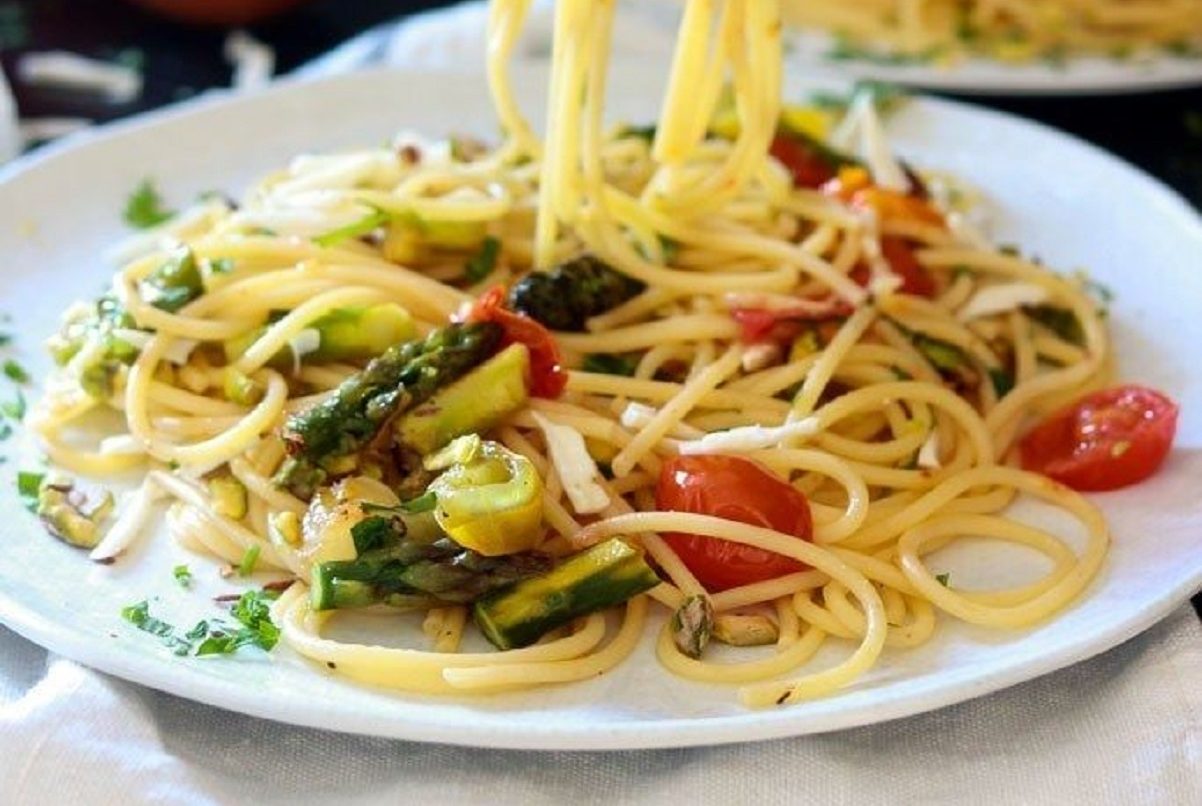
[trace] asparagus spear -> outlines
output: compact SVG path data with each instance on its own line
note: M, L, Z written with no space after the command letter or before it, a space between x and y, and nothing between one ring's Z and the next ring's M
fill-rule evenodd
M532 272L517 282L509 292L509 307L516 312L525 314L554 330L576 332L584 332L587 319L610 310L642 292L646 285L614 270L593 256L585 255L546 272Z
M530 553L486 557L465 549L447 539L424 544L403 538L391 545L365 552L353 560L324 562L314 566L311 576L311 592L313 608L318 610L386 604L398 607L412 607L435 603L460 603L473 601L492 591L545 571L551 566L546 556Z
M493 323L450 324L434 331L424 339L393 346L368 364L365 369L344 381L327 400L288 419L282 432L290 455L275 480L306 499L330 475L339 471L361 449L370 443L388 421L430 398L438 389L452 382L495 353L501 339L501 327Z

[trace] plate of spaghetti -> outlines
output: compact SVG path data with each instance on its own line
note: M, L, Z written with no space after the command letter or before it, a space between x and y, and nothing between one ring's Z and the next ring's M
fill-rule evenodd
M774 3L688 4L671 71L608 63L612 4L561 1L550 70L509 66L526 4L498 0L492 5L488 75L383 71L281 86L257 96L205 100L115 127L7 170L0 189L14 220L0 235L8 259L0 277L12 338L6 345L9 492L0 501L10 527L0 561L0 618L19 633L93 667L209 704L297 724L409 739L517 748L624 748L721 743L829 730L917 713L1009 686L1091 656L1131 637L1185 601L1202 583L1202 511L1194 482L1202 464L1202 379L1189 358L1199 341L1201 225L1188 205L1144 175L1087 145L1027 122L949 102L914 98L880 109L871 93L853 92L839 111L803 102L820 87L783 72L779 9Z
M1202 84L1202 6L1190 0L968 0L866 0L852 4L833 0L785 0L786 18L796 30L795 60L818 69L835 68L865 78L875 78L955 92L997 94L1027 93L1048 94L1134 92Z

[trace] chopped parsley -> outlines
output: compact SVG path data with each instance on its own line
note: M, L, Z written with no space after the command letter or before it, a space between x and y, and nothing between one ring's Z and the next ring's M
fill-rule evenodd
M148 229L163 223L175 215L174 211L166 207L162 198L152 180L144 179L127 200L122 219L130 226L139 229Z
M318 245L324 247L330 247L347 240L361 237L371 233L391 220L391 215L383 210L376 209L357 221L315 237L311 240Z
M28 372L18 363L12 359L7 359L3 365L3 371L4 375L14 382L23 384L28 382L30 379Z
M272 597L263 591L251 590L243 593L233 607L231 613L238 623L237 627L219 619L201 620L181 635L176 627L151 615L148 602L144 600L121 609L121 617L139 629L160 638L178 656L200 656L232 654L242 647L255 646L269 652L278 643L279 630L270 617L270 602Z
M1015 385L1015 379L1011 373L1001 368L989 368L988 373L996 395L999 400L1003 398L1012 391Z
M478 283L488 277L496 268L501 246L500 242L496 237L488 236L483 240L479 252L471 257L465 264L465 276L471 283Z
M173 576L178 584L185 589L190 588L193 582L193 576L188 565L184 564L180 564L173 567Z
M15 421L19 421L24 418L27 408L26 400L22 392L18 390L15 399L0 403L0 413Z
M19 471L17 475L17 484L18 494L25 508L31 512L36 512L37 508L40 489L45 474L31 471Z
M630 377L634 375L640 360L638 354L619 354L596 353L587 355L581 368L586 372Z
M944 573L936 575L935 579L944 587L950 587L950 573Z
M1076 345L1084 345L1084 332L1080 323L1071 309L1048 305L1024 306L1023 312L1034 321L1045 327L1063 340Z

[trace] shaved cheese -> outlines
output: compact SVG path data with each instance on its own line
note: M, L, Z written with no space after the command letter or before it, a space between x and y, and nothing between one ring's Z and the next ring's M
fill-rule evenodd
M623 427L632 430L641 430L658 414L659 410L648 405L636 402L629 402L619 418ZM683 422L675 424L669 432L671 436L687 439L698 439L704 436L704 432Z
M140 351L146 347L154 336L152 332L127 328L117 328L112 331L112 335L116 338L136 348Z
M144 453L145 449L142 443L130 434L125 434L106 437L99 442L99 453L106 455L138 455Z
M144 531L153 514L153 505L167 494L149 476L138 490L125 497L118 509L117 518L100 543L92 549L89 555L90 559L97 562L108 563L127 550Z
M233 66L232 86L235 91L245 91L261 88L269 83L274 72L276 55L274 49L256 39L244 30L235 30L228 35L224 44L224 53L226 60Z
M919 467L927 469L936 470L942 467L939 455L940 449L939 444L938 433L936 430L932 430L929 436L920 449L916 461Z
M117 103L125 103L136 99L141 93L143 81L140 73L130 67L90 58L66 51L30 52L20 58L17 68L19 78L23 83L33 86L58 87L100 94Z
M859 142L859 153L866 163L875 184L880 187L907 194L911 189L911 183L904 169L893 153L876 110L871 93L862 92L857 94L850 107L846 116L830 138L830 143L836 148L847 150L852 148L858 134Z
M610 504L609 496L601 484L602 478L600 471L587 449L583 436L573 428L555 423L537 412L530 412L546 438L549 455L563 486L564 491L577 514L593 514L605 510Z
M1046 302L1049 296L1048 291L1041 286L1032 283L1017 282L991 285L981 289L961 307L956 316L961 322L1015 310L1028 305L1037 305Z
M775 427L759 426L744 426L708 434L700 439L679 443L679 453L687 455L712 454L739 454L774 447L787 440L809 438L819 433L818 421L813 417Z
M163 351L163 359L176 366L182 366L187 363L192 352L199 346L200 342L197 340L180 338L171 342L167 349Z

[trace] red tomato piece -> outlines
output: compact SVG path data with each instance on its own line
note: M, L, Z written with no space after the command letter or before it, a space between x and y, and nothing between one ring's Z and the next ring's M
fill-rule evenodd
M741 457L719 455L674 456L663 463L656 490L656 504L659 509L709 515L769 528L807 540L812 538L812 519L808 501L801 492L755 462ZM707 590L716 591L776 578L789 573L804 570L806 566L790 558L738 543L705 536L671 533L662 536Z
M892 271L900 277L902 281L899 292L927 298L934 298L936 289L933 277L915 256L913 250L905 239L894 236L883 236L881 240L882 255L889 264ZM870 276L870 270L866 265L860 264L850 274L851 279L863 287L867 286Z
M1075 404L1053 415L1026 435L1019 444L1023 468L1044 474L1079 491L1107 491L1135 484L1153 475L1168 455L1175 434L1179 410L1177 404L1160 392L1136 385L1128 385L1093 393Z
M770 154L785 166L792 174L794 186L815 189L819 188L836 176L836 171L827 159L803 140L779 132L773 140L770 147Z
M554 399L561 395L567 383L567 372L563 369L560 353L552 335L543 325L527 316L509 311L504 307L505 289L497 285L478 298L467 315L466 322L495 322L504 329L502 348L514 343L524 344L530 352L531 370L530 391L533 396Z

